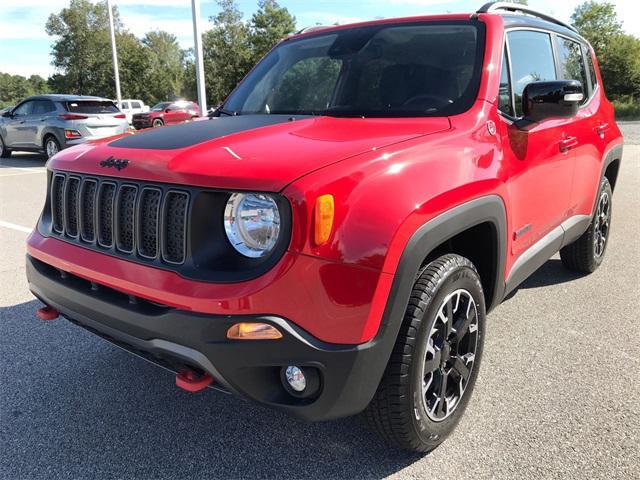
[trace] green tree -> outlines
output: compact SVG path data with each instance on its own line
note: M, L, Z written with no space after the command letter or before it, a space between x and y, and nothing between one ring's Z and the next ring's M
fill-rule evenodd
M605 92L613 99L617 99L624 96L630 96L636 100L640 100L640 39L630 35L624 34L620 34L615 36L611 37L609 44L605 47L599 59L600 69L603 77Z
M593 0L589 0L576 8L571 18L574 25L583 37L587 39L593 47L598 58L601 73L607 95L614 99L627 95L634 97L640 96L640 39L623 33L621 22L617 18L614 3L599 3Z
M26 97L33 95L40 94L48 92L48 86L45 79L37 75L33 75L28 78L18 75L11 75L7 73L0 73L0 108L14 105Z
M184 69L185 53L180 47L175 36L167 32L161 31L154 31L146 34L142 41L149 65L146 74L147 79L146 83L150 103L155 103L164 100L172 100L178 98L182 93L185 73Z
M252 63L251 46L249 39L250 31L247 25L242 19L242 15L233 0L218 0L221 11L209 20L213 21L213 28L203 35L203 58L205 66L205 74L208 102L212 105L218 104L225 98L251 67Z
M46 32L56 38L52 46L53 65L59 71L49 79L49 85L55 92L103 96L110 98L115 98L115 83L111 53L109 32L108 13L105 2L92 3L88 0L71 0L69 6L50 16L46 24ZM120 77L123 96L149 99L144 74L148 66L149 61L143 46L135 36L125 30L121 22L117 8L114 8L114 23L116 31L116 43L118 51Z
M581 34L584 37L591 43L597 55L600 55L607 46L613 37L622 34L622 26L617 17L614 4L610 3L600 3L593 0L590 0L583 3L576 8L571 17L572 23Z
M252 59L255 64L258 61L272 48L280 41L295 31L296 27L295 19L286 8L280 6L276 0L260 0L258 11L252 15L250 26L250 41L252 49Z
M51 14L46 24L46 30L49 35L57 37L52 47L53 65L62 73L53 79L53 85L63 91L80 94L112 95L113 90L112 83L113 73L109 74L109 56L104 54L110 50L108 27L108 13L104 2L93 4L87 0L71 0L69 7L63 9L57 14ZM118 14L116 9L114 19L117 27L121 28Z

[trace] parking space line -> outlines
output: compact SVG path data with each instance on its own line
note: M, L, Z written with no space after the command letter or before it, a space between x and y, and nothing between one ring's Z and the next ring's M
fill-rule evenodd
M0 227L2 227L6 228L25 233L31 233L32 229L30 228L4 221L0 220Z
M44 170L40 171L31 171L27 172L11 173L4 173L0 172L0 178L6 177L17 176L35 174L39 174L47 172L45 171L47 170Z

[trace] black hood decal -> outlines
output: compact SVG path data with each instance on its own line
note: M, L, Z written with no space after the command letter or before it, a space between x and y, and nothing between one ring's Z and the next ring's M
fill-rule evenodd
M158 149L165 150L185 148L204 142L228 135L244 131L310 117L311 116L271 115L246 115L223 117L216 117L212 119L154 129L129 136L123 137L108 144L111 147L141 149Z

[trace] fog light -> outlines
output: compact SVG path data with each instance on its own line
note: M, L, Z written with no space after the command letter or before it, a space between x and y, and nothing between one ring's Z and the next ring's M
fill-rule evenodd
M306 386L306 380L305 376L303 372L299 367L293 366L287 366L285 373L285 377L289 385L293 390L297 392L301 392L305 390Z

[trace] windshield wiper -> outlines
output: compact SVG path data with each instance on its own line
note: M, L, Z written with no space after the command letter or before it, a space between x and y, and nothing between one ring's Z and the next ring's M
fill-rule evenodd
M229 116L236 116L241 115L241 113L236 111L227 110L227 109L221 107L215 110L214 115L217 114L223 114Z

